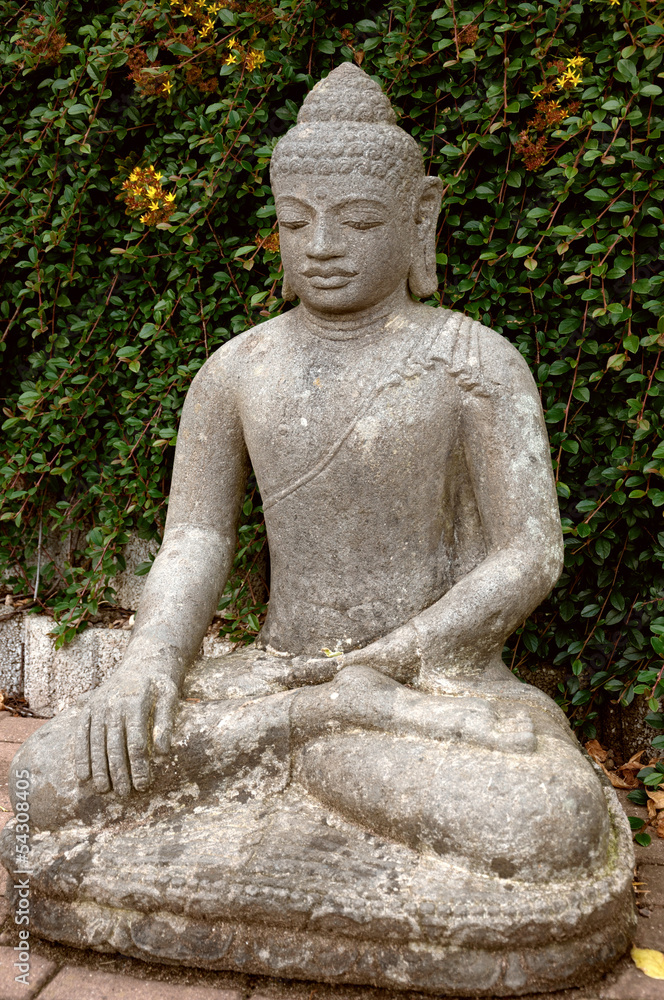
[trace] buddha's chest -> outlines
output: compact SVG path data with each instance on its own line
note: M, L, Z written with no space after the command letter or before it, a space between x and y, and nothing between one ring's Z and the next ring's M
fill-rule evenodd
M245 439L265 503L315 479L327 484L331 495L374 493L389 487L392 495L407 494L415 482L431 481L439 491L459 436L459 397L455 382L440 363L411 371L402 357L365 351L344 357L338 349L327 352L323 349L291 358L289 364L271 364L268 358L249 369L242 388L242 416Z

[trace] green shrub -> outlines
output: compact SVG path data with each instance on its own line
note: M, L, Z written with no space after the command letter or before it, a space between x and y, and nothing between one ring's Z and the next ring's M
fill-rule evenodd
M75 2L0 3L3 23L0 201L4 399L1 562L19 566L15 588L33 594L39 534L85 528L62 578L45 551L41 556L39 603L55 608L61 642L73 636L107 597L129 532L155 538L161 529L179 412L188 384L209 353L234 334L281 310L278 242L267 170L275 139L293 123L306 90L335 64L353 58L380 81L446 186L439 242L440 302L463 310L512 339L532 366L546 412L567 548L566 570L552 597L517 632L506 651L507 662L522 675L542 661L561 666L560 701L590 736L600 699L652 691L652 722L664 729L658 702L664 646L664 441L662 430L664 320L658 259L664 232L662 170L662 15L657 3L601 0L533 4L393 2L374 9L337 2L160 3L131 0L114 6ZM240 550L226 602L235 609L226 629L236 636L255 634L262 606L248 591L246 572L265 544L256 488L245 504Z

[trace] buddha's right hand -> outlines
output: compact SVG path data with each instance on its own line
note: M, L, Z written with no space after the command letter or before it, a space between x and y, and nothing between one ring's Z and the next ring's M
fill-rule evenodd
M79 714L76 747L76 768L79 782L92 780L98 793L114 790L120 796L127 796L133 787L138 791L145 790L150 782L149 752L167 753L170 748L174 717L179 696L178 686L163 666L137 666L132 670L129 663L125 663L116 674L85 698Z

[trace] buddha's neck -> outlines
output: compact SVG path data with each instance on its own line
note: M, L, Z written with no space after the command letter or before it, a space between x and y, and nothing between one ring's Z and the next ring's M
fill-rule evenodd
M383 332L391 318L404 312L413 303L404 285L379 303L366 309L343 313L323 312L301 303L297 310L307 328L313 333L324 338L338 341L355 340L373 334L379 334Z

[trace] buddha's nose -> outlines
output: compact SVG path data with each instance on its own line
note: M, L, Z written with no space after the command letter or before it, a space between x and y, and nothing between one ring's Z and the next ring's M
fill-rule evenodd
M327 259L339 257L345 255L345 245L338 227L324 220L317 220L313 227L312 237L307 250L307 254L310 258L321 259Z

